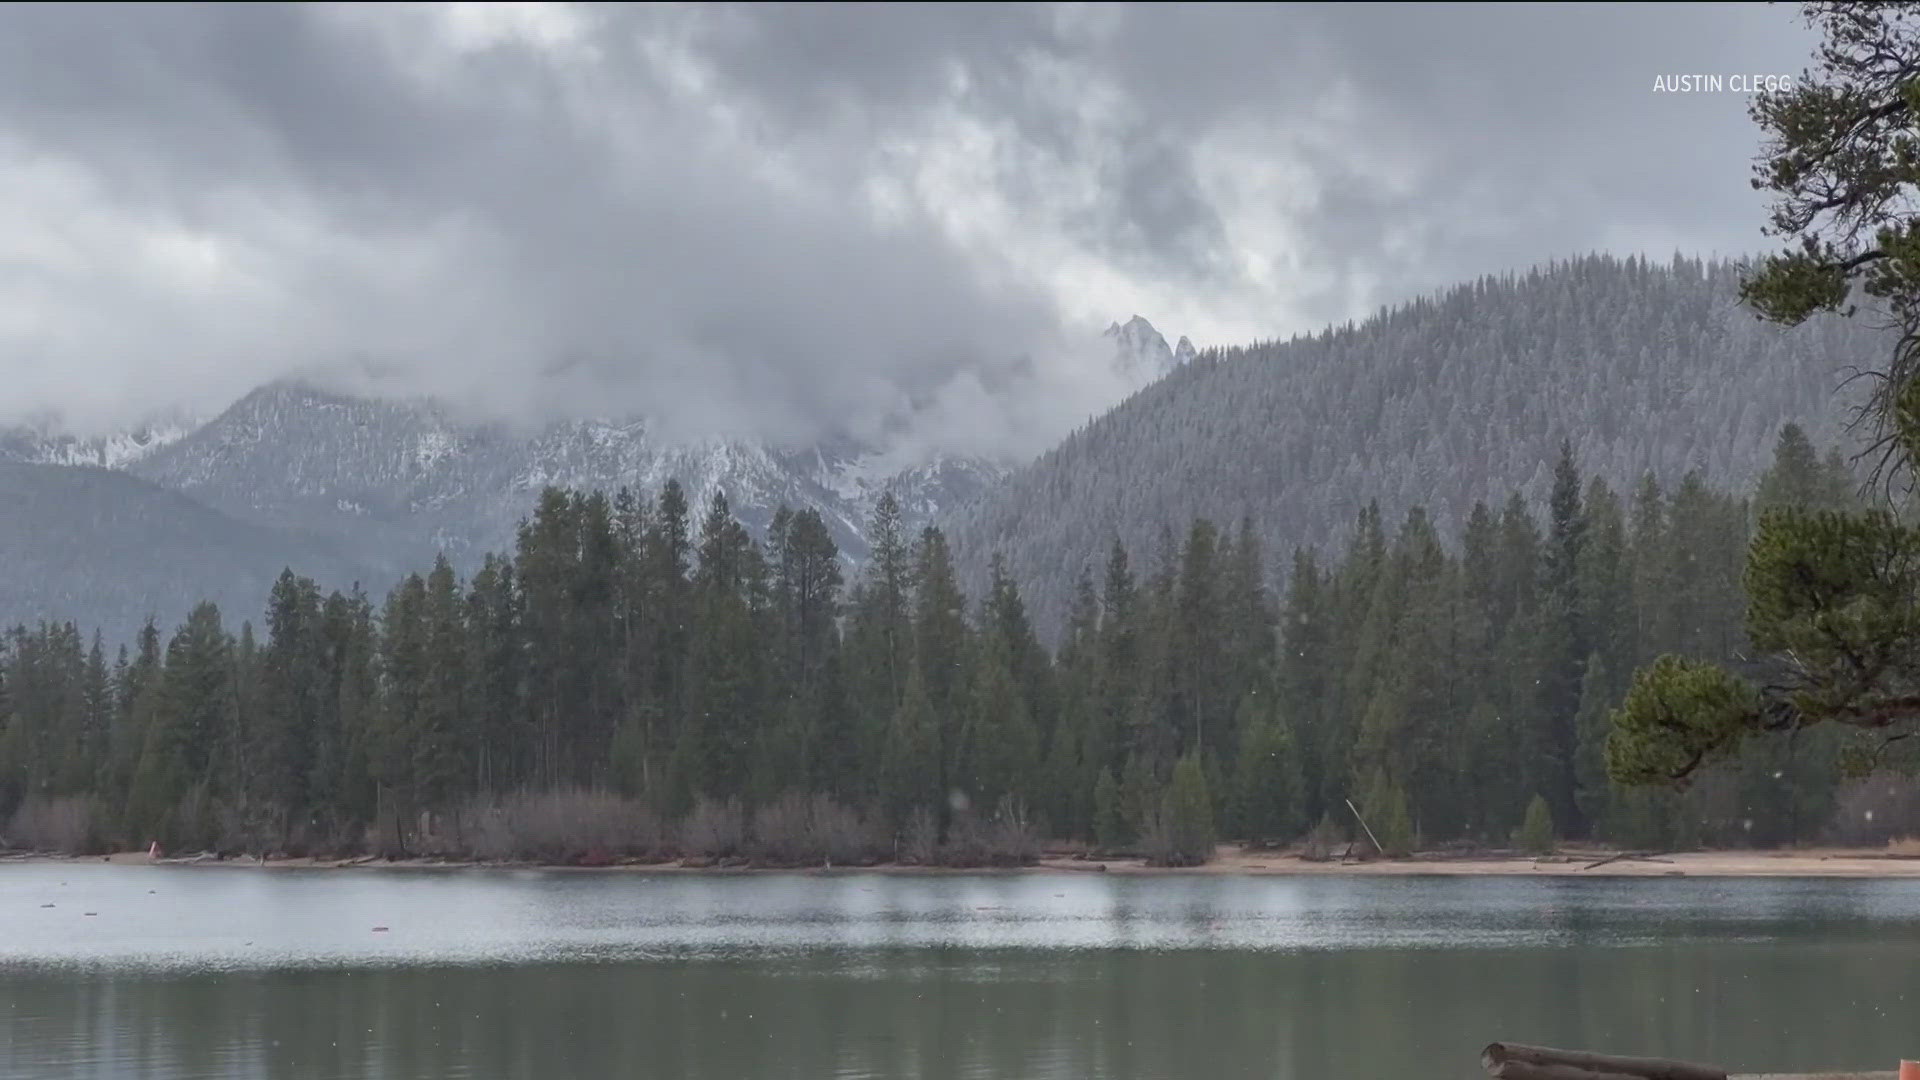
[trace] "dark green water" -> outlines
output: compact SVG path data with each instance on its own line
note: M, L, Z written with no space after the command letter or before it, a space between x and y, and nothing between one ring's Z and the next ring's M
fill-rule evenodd
M1696 1058L1743 1070L1886 1067L1920 1053L1920 882L1217 877L772 875L740 876L122 868L72 864L0 867L0 1075L42 1077L1273 1077L1277 1078L1476 1077L1478 1048L1494 1038Z

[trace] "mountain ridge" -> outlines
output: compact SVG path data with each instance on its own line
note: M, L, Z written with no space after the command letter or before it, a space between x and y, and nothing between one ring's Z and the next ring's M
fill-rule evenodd
M49 619L76 622L87 634L99 629L112 642L127 642L148 617L169 629L199 600L214 600L235 619L259 621L259 603L281 570L290 566L333 587L347 589L358 583L380 592L390 585L322 539L239 520L119 469L0 460L0 502L12 511L0 517L0 610L5 625Z
M1871 367L1886 356L1887 341L1863 321L1824 317L1792 330L1762 323L1737 303L1740 263L1681 258L1662 264L1635 257L1584 256L1513 274L1484 277L1348 324L1289 339L1204 351L1016 470L986 497L941 518L968 588L980 588L991 554L1001 552L1042 627L1057 632L1078 574L1100 567L1114 538L1127 544L1137 574L1151 572L1164 526L1180 535L1196 514L1227 528L1250 516L1276 567L1296 545L1330 550L1343 543L1357 512L1377 500L1391 529L1411 506L1424 504L1443 533L1455 531L1476 499L1496 504L1516 489L1535 502L1544 497L1561 438L1570 438L1582 470L1627 491L1648 470L1669 484L1694 467L1716 484L1744 488L1764 469L1781 424L1798 420L1823 447L1841 441L1848 397L1836 391L1848 366Z
M376 590L445 553L462 572L476 568L484 552L510 550L519 524L545 486L655 494L670 478L680 481L697 515L719 493L748 528L761 534L779 506L818 510L849 565L866 555L866 526L883 491L900 502L902 524L913 531L977 497L1004 476L1013 462L935 453L905 458L844 435L793 448L741 439L664 440L645 417L563 419L531 424L464 417L432 397L384 398L347 393L298 377L274 380L246 394L201 424L152 427L84 439L36 425L0 426L0 461L46 467L80 464L102 466L192 501L182 517L204 522L203 511L270 531L244 535L294 537L293 549L321 543ZM1143 317L1135 316L1112 333L1114 369L1136 386L1176 367L1193 350L1184 337L1176 350ZM92 605L75 592L67 610L49 610L23 589L10 594L0 569L0 624L47 617L90 619ZM226 595L219 563L179 552L210 595ZM173 615L185 615L179 597L168 591L154 603ZM124 630L124 604L116 600L106 607ZM148 502L150 513L165 514L164 503ZM67 540L82 549L88 538L76 534Z

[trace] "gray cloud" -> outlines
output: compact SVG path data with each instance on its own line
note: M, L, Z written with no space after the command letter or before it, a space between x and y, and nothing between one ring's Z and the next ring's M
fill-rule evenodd
M0 16L0 344L0 416L57 409L81 426L121 423L159 404L210 410L275 374L317 370L361 388L436 393L495 414L645 410L682 429L804 440L830 430L915 432L916 441L963 449L1034 449L1123 392L1103 363L1098 328L1135 312L1206 344L1310 330L1460 279L1587 250L1745 252L1759 247L1759 201L1744 185L1754 141L1741 94L1658 96L1651 83L1662 72L1797 72L1812 40L1791 9L1738 7L817 7L357 8L142 5L124 8L8 6Z

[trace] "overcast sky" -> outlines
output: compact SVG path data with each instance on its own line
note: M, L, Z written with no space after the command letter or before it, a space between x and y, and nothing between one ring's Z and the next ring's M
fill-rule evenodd
M1135 313L1204 347L1310 331L1461 280L1586 251L1734 254L1762 249L1760 200L1746 184L1756 139L1741 93L1656 94L1659 75L1801 72L1814 38L1792 6L1196 7L184 7L136 6L0 8L0 415L57 414L81 429L124 423L158 407L213 411L264 380L295 370L323 370L367 388L446 395L494 412L651 411L684 429L795 440L901 420L953 449L1041 445L1113 400L1098 331Z

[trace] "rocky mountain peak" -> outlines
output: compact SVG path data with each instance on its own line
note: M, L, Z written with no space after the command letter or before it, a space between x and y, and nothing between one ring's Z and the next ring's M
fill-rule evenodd
M1115 370L1135 386L1143 386L1165 375L1181 362L1162 334L1145 318L1136 314L1123 324L1117 322L1110 325L1103 336L1113 342Z

